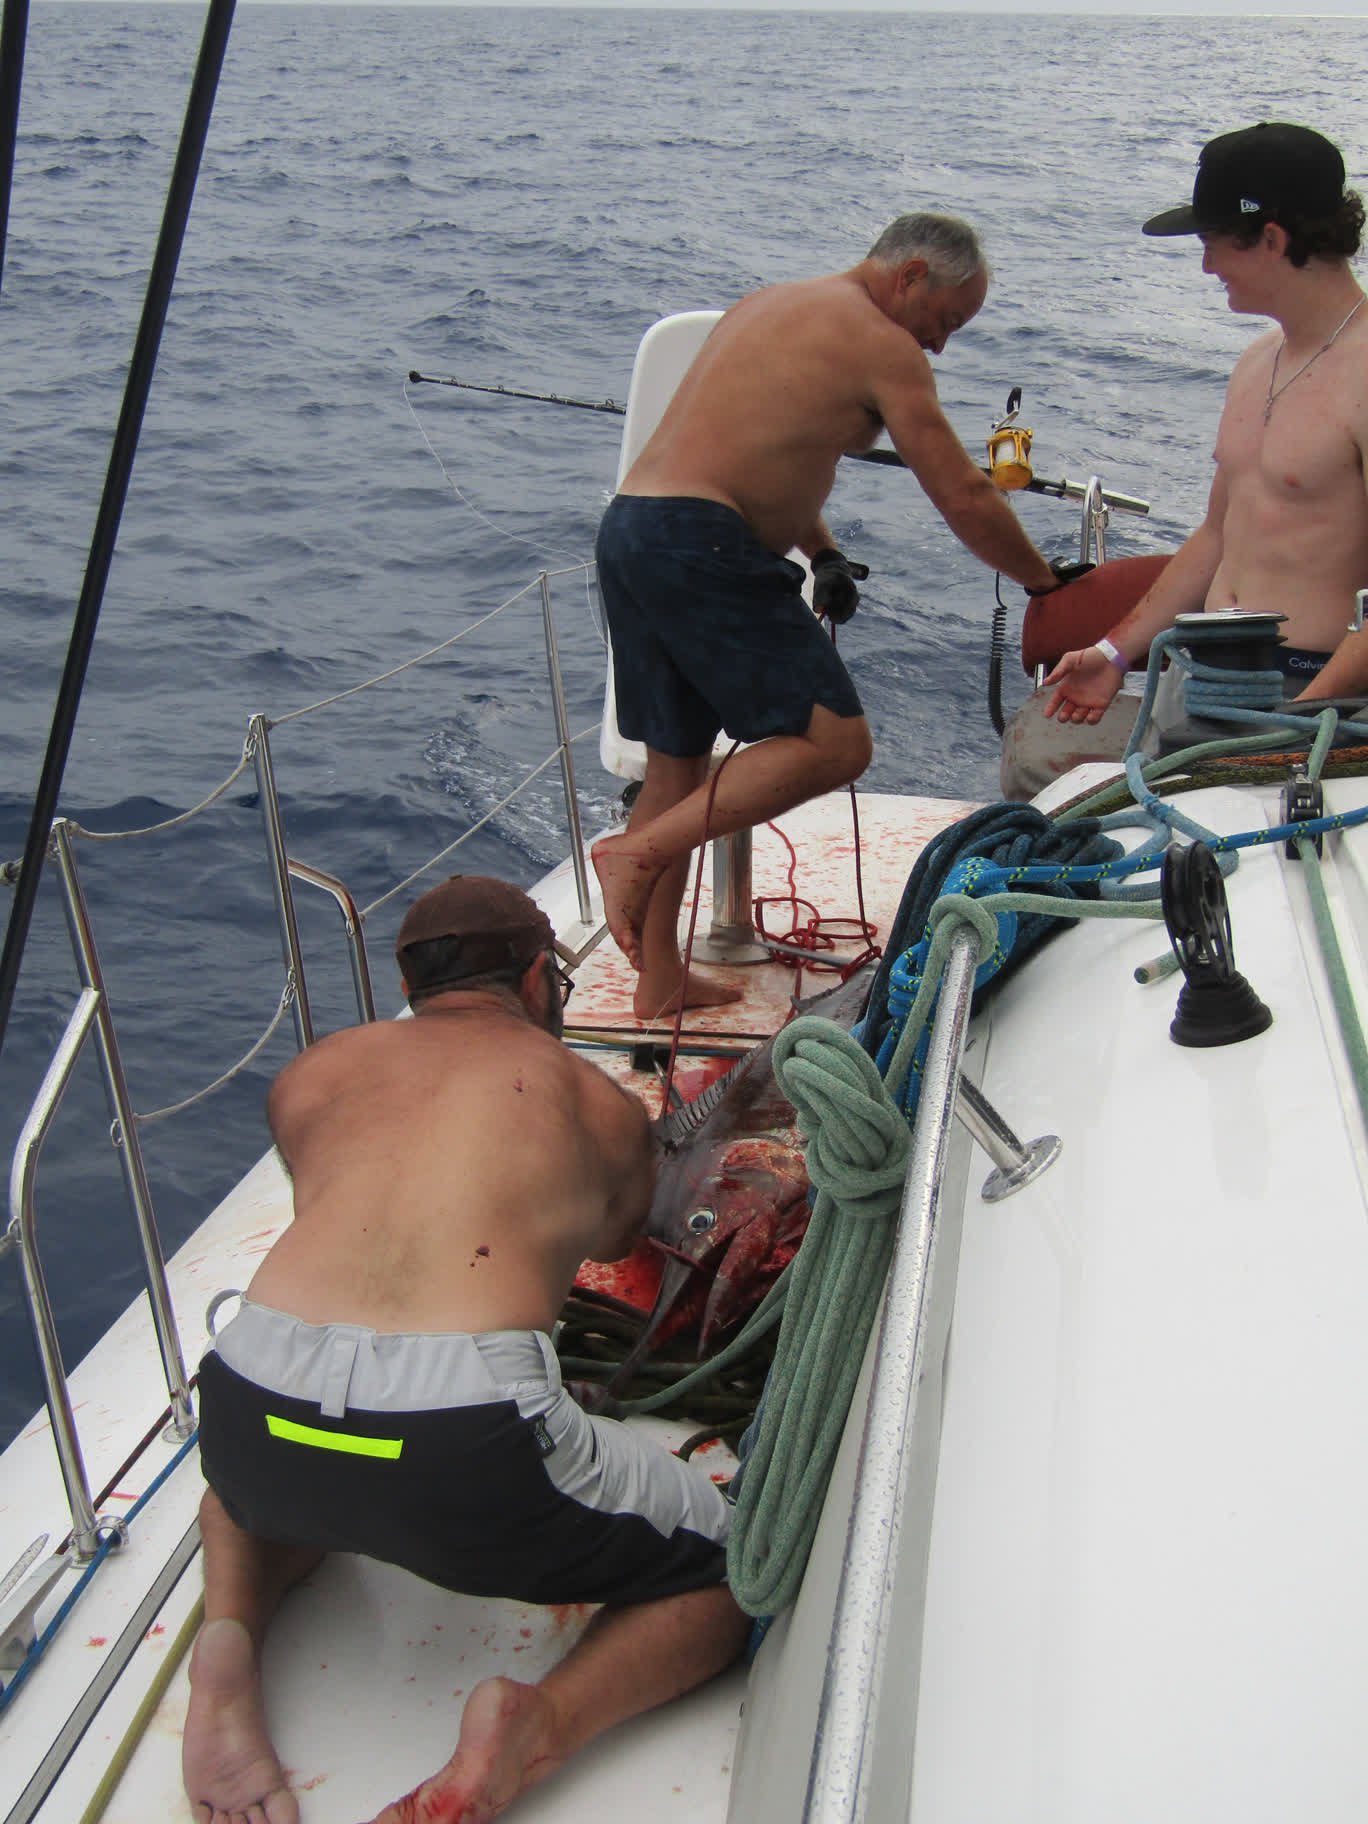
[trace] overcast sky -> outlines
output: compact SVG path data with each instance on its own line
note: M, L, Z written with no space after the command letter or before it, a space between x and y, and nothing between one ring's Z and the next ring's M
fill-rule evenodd
M1139 16L1154 14L1273 16L1304 19L1359 17L1368 18L1367 0L1318 0L1309 8L1288 7L1286 0L1268 0L1267 4L1242 0L1177 0L1138 5L1132 0L1097 0L1091 5L1080 5L1078 0L1040 0L1026 6L1019 0L922 0L913 5L904 0L798 0L564 0L571 10L597 5L681 8L727 11L742 10L968 12ZM442 5L451 0L268 0L272 4L334 4L380 6L388 4ZM461 0L466 4L527 5L556 4L558 0ZM205 0L177 0L179 4L203 5ZM239 0L239 4L254 4L257 0ZM86 0L93 5L105 0Z

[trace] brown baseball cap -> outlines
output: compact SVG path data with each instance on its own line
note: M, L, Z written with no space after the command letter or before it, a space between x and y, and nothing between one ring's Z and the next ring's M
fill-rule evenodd
M421 895L409 908L401 924L394 949L401 972L405 966L405 952L413 945L444 938L460 940L459 966L448 978L454 983L468 976L531 963L537 955L553 946L554 930L548 917L529 895L504 881L481 875L455 875Z

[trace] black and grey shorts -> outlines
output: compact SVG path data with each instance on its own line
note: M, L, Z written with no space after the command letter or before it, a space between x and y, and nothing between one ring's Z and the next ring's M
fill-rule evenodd
M264 1539L364 1555L391 1562L449 1590L541 1604L579 1602L621 1605L669 1596L723 1582L731 1508L707 1476L623 1424L587 1415L564 1391L551 1340L539 1331L389 1334L349 1325L312 1325L246 1299L199 1365L200 1447L205 1477L236 1524Z

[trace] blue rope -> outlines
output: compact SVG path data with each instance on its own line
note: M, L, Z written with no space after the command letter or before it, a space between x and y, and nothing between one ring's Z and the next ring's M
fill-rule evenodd
M1042 898L1098 898L1096 875L1087 865L1122 856L1120 844L1103 834L1098 819L1081 817L1068 824L1056 824L1033 806L1002 803L987 806L943 830L927 845L911 871L885 945L885 953L872 987L867 1011L855 1034L871 1057L879 1058L893 1022L888 1003L893 971L900 957L929 935L932 909L945 892L956 869L973 858L989 870L973 878L1049 888ZM1057 904L1019 918L999 972L1015 967L1060 927Z
M1100 864L1025 866L996 870L990 865L980 877L979 894L1013 888L1061 885L1083 886L1117 880L1157 865L1155 856L1147 850L1137 850ZM1201 827L1176 814L1171 818L1173 828L1197 831L1215 852L1224 853L1326 832L1351 829L1368 821L1368 805L1356 810L1224 836L1201 832Z
M1187 648L1230 636L1227 629L1171 628L1158 635L1151 646L1140 708L1124 753L1125 762L1138 752L1150 722L1163 660L1166 656L1184 673L1183 700L1187 714L1251 729L1282 729L1314 739L1321 729L1321 713L1309 716L1290 710L1283 701L1284 677L1278 670L1252 672L1205 665ZM1368 738L1368 723L1345 719L1340 725L1340 732Z
M1086 894L1094 899L1153 902L1161 893L1158 878L1124 885L1133 876L1156 873L1173 833L1207 843L1225 874L1236 865L1240 850L1368 823L1368 808L1221 837L1150 792L1141 775L1142 760L1136 754L1127 764L1128 780L1155 832L1139 849L1124 855L1094 819L1083 820L1077 852L1098 842L1114 853L1102 861L1037 862L1026 858L1031 846L1029 829L1014 828L1000 861L977 850L993 846L996 816L1004 807L989 807L941 833L933 863L923 870L930 848L912 872L873 994L883 987L882 1003L872 1006L855 1034L874 1059L895 1103L910 1121L915 1113L945 944L936 942L937 926L957 901L964 915L979 902L1027 888L1041 900L1041 911L1022 914L1018 904L1001 910L980 906L986 922L975 979L976 995L1042 942L1041 929L1077 922L1068 909ZM930 892L935 891L916 942L906 942L907 912L920 913ZM1135 817L1126 812L1109 824ZM1005 807L1009 813L1032 807Z
M111 1533L101 1541L95 1554L80 1574L76 1583L43 1632L30 1647L10 1682L0 1694L0 1715L4 1712L35 1665L47 1649L59 1628L94 1575L113 1549L117 1534ZM162 1484L166 1481L197 1442L197 1427L169 1463L165 1465L124 1517L125 1524L129 1525Z

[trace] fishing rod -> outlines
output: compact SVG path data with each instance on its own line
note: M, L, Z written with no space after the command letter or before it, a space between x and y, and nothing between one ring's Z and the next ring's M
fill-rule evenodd
M455 378L443 378L426 375L411 369L408 375L409 382L432 384L538 402L555 404L617 415L625 415L626 407L607 397L600 402L552 394L518 390L498 385L479 384Z
M455 377L435 377L410 369L408 376L409 382L443 386L534 402L545 403L625 416L626 407L608 398L598 401L471 382ZM1055 498L1083 500L1089 483L1071 481L1067 477L1056 481L1030 474L1029 479L1014 482L1013 487ZM847 459L906 469L907 465L894 449L875 448L864 452L846 452ZM1103 504L1118 511L1146 515L1149 510L1148 501L1105 490L1102 495ZM1016 413L1009 402L1009 416L994 427L995 432L1002 430ZM984 473L992 475L992 467L982 465ZM1013 389L1013 396L1019 400L1020 389Z
M4 1040L60 790L131 473L232 20L235 0L210 0L129 370L47 745L0 962L0 1046Z

